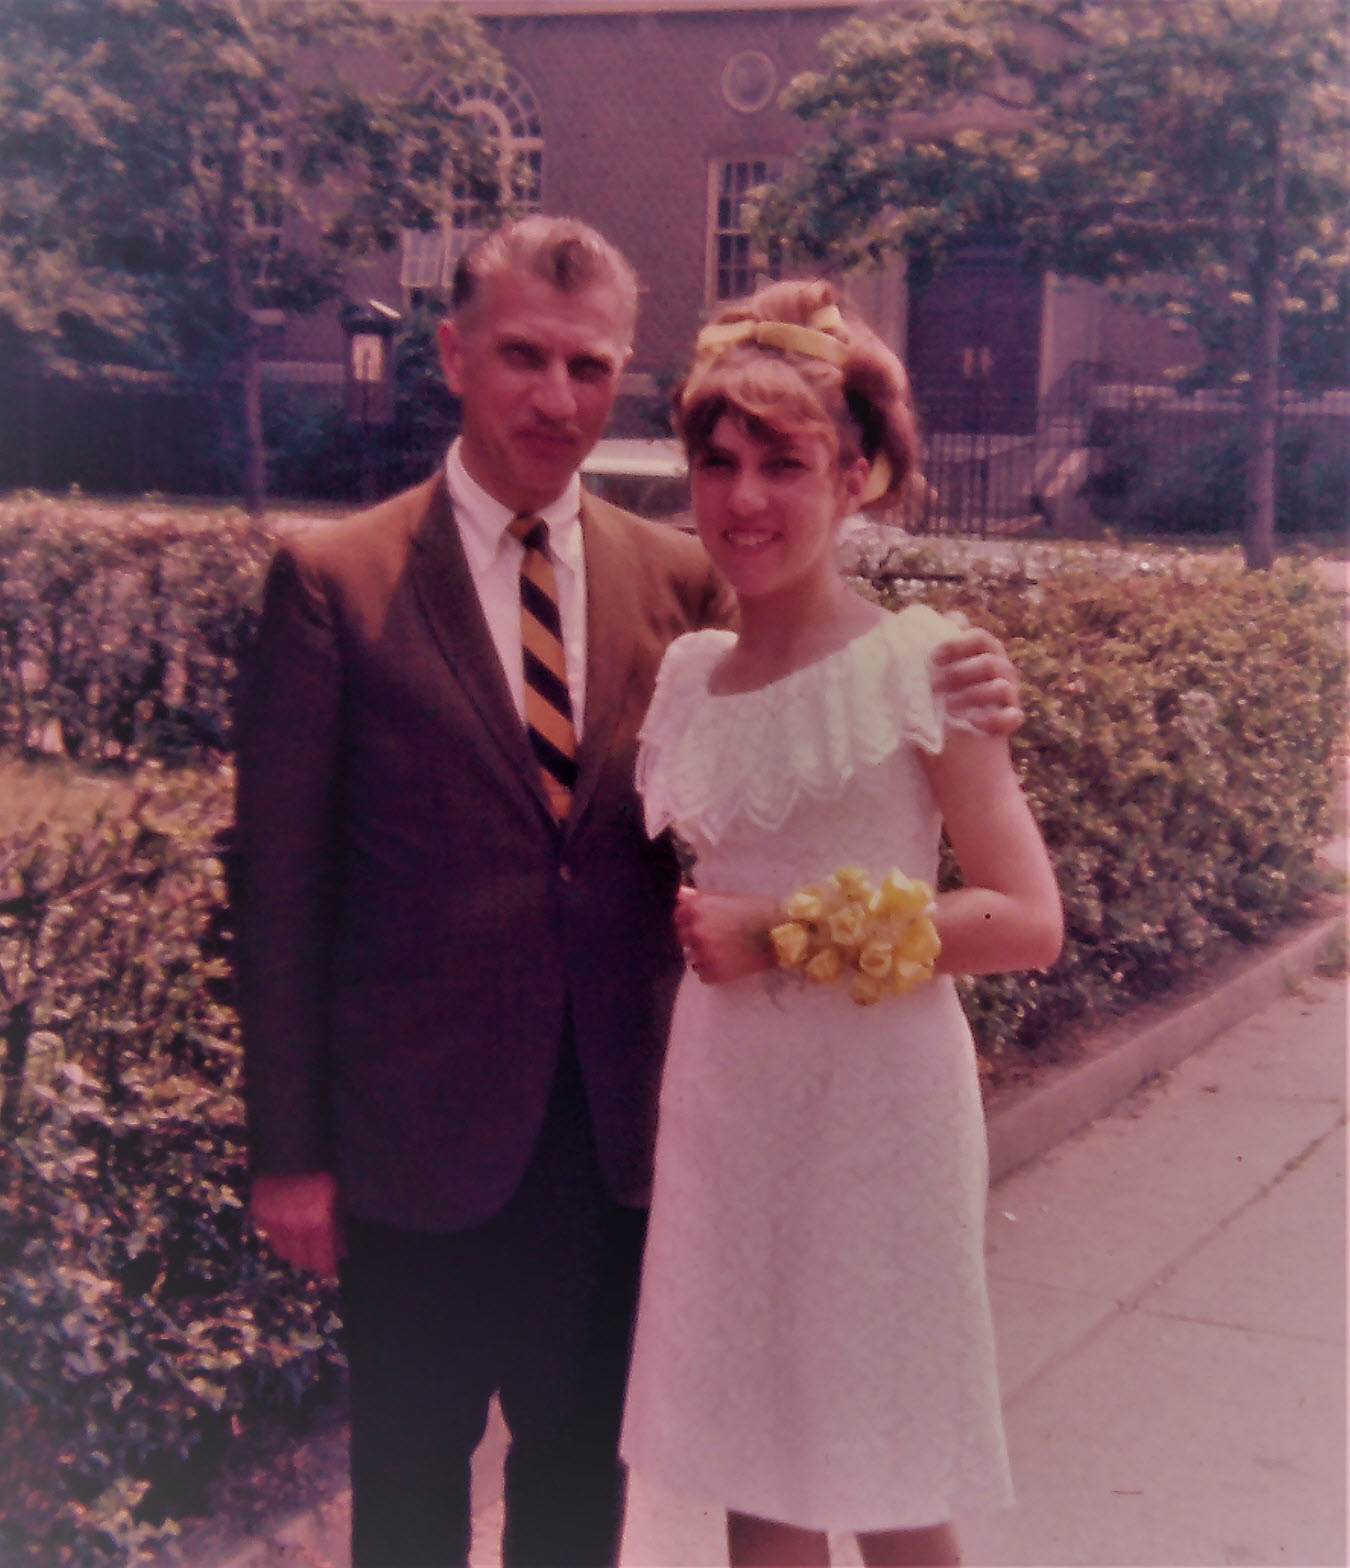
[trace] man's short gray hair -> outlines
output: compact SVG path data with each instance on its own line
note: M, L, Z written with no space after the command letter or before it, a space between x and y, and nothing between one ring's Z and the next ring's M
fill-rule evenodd
M535 276L565 295L596 287L611 287L628 315L631 329L636 320L638 293L637 275L620 251L590 226L574 218L536 214L504 224L471 245L458 261L453 278L450 302L451 313L462 322L471 316L487 279L511 271Z

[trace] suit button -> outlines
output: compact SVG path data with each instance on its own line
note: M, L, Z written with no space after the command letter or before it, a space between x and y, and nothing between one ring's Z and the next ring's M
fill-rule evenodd
M573 872L570 864L562 863L559 868L559 876L564 883L570 883L573 878Z

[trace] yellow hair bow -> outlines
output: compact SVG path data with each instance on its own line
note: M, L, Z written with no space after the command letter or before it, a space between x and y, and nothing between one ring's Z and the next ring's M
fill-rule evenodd
M746 320L703 327L695 342L694 365L689 380L691 384L710 363L729 348L745 342L817 358L840 368L847 362L850 352L849 344L832 334L829 329L844 329L844 321L836 305L827 305L814 312L806 325L777 321Z
M893 471L890 461L885 451L879 449L873 458L866 483L856 503L859 508L868 506L880 499L891 486Z

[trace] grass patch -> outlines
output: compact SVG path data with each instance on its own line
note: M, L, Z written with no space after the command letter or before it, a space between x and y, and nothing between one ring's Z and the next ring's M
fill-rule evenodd
M124 776L82 769L63 758L33 760L0 756L0 835L25 834L42 827L82 829L92 823L102 807L132 798L133 789Z

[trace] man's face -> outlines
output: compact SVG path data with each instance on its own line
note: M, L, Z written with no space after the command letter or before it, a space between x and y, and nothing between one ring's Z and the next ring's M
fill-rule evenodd
M613 288L600 284L566 295L532 274L508 272L488 277L466 320L442 322L438 338L446 382L462 403L461 455L469 475L496 499L518 512L534 512L557 498L602 433L611 412L630 347L632 323L624 301Z

